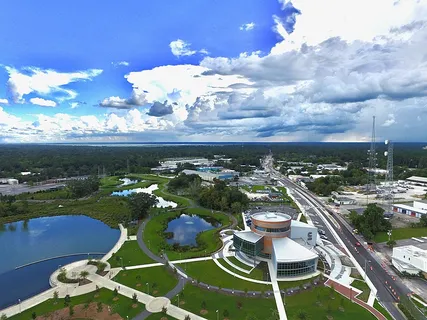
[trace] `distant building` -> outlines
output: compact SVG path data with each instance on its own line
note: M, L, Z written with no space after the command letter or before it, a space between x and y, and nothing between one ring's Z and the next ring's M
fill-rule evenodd
M419 218L423 215L427 215L427 201L421 200L417 200L413 202L413 206L406 205L402 204L393 204L393 211L399 213L408 215Z
M393 247L392 264L401 272L406 272L410 274L417 274L420 272L424 273L425 276L427 276L427 251L416 247L412 245L407 245L409 246Z
M214 179L223 180L234 179L235 176L239 176L240 173L236 171L232 170L225 170L218 172L214 172L191 170L184 170L181 172L187 175L191 175L194 174L199 176L202 180L207 181L211 181L211 183Z
M335 204L344 205L354 205L356 204L356 200L348 197L339 196L335 196L333 200Z
M336 170L341 171L348 170L346 169L348 168L344 167L334 164L322 164L317 166L317 170L320 171L326 170L329 171L334 171Z
M20 182L16 179L7 179L7 183L10 185L18 185L19 183Z
M427 186L427 179L426 177L412 176L408 178L407 177L406 182L409 184L417 185L422 186Z
M23 176L31 175L33 173L29 172L21 172L20 174Z

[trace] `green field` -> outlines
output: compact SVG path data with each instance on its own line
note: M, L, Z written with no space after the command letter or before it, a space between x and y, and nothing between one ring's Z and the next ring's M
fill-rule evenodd
M412 237L420 237L427 236L427 228L398 228L392 230L392 234L391 239L398 240L405 239L409 239ZM388 241L388 236L386 232L380 232L375 235L375 236L373 240L378 243Z
M370 293L370 289L366 282L359 280L354 280L351 284L353 287L363 291L362 293L357 296L358 299L363 301L366 302L368 301Z
M258 291L265 291L272 290L271 285L266 285L252 282L237 278L230 274L224 271L218 266L217 266L213 260L208 260L206 261L187 263L186 266L182 265L180 266L186 269L186 273L192 278L204 283L215 286L218 286L222 288L226 288L239 290ZM223 266L228 266L225 261L221 263L225 265Z
M117 282L145 293L149 290L149 294L153 296L163 296L177 285L178 281L174 276L171 271L169 271L163 266L154 267L132 270L125 270L120 272L113 280Z
M121 257L123 261L123 266L130 266L146 264L154 263L154 261L143 252L140 248L136 240L132 240L130 241L126 241L119 250L118 252L114 253L112 257L108 261L113 269L115 267L122 267L122 262L119 258Z
M298 288L306 284L310 284L311 280L312 279L308 279L304 280L288 281L280 281L278 282L280 290L286 290L292 288Z
M227 310L229 315L227 318L231 320L242 320L247 319L248 316L256 316L256 319L261 320L267 319L266 315L270 316L272 311L276 310L276 305L274 299L265 299L242 297L238 297L219 294L216 292L200 288L187 284L184 289L183 294L179 297L180 301L180 307L195 314L200 315L204 318L211 320L216 320L217 318L216 310L219 310L219 319L224 319L224 310ZM207 314L201 315L202 306L203 300L206 305ZM173 304L177 306L178 300L176 296L172 301ZM238 308L238 302L241 302L241 309ZM182 300L186 303L181 304Z
M244 277L257 280L266 281L264 277L264 273L261 269L257 268L252 269L252 271L248 274L241 271L232 267L232 266L222 259L221 259L217 261L223 266L229 270Z
M202 217L212 217L217 220L222 224L222 227L206 231L200 234L199 238L200 242L204 244L202 248L195 247L190 249L189 251L179 252L168 249L166 241L163 234L169 218L178 217L181 212L166 212L152 218L146 225L143 236L145 242L151 251L158 255L164 249L170 260L175 260L194 257L206 256L220 249L222 245L222 243L217 233L219 229L231 224L229 217L224 214L201 208L188 208L183 211L189 214L196 214Z
M330 296L330 289L325 287L317 287L312 290L307 290L302 293L285 297L286 310L288 319L298 319L297 314L302 310L306 312L310 319L327 319L328 312L332 316L334 320L358 320L362 319L364 320L377 319L371 313L356 304L351 302L337 293L334 294L334 300ZM339 310L340 304L344 308L344 312Z
M71 301L70 305L74 306L88 302L101 302L113 308L123 319L127 316L131 319L144 310L144 304L139 303L137 308L132 308L133 303L131 299L120 295L118 301L113 301L113 292L107 289L101 288L98 297L95 298L95 292L79 296L71 297ZM55 305L53 298L8 319L13 320L27 320L32 319L33 312L35 312L37 316L45 315L53 311L64 308L64 299L58 299L58 301Z
M252 268L246 264L242 262L235 257L231 256L232 257L227 257L228 260L237 266L245 270L250 271Z

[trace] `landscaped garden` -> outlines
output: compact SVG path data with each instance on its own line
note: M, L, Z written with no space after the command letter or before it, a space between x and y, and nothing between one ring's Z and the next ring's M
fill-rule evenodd
M355 279L351 284L353 287L358 289L362 291L362 293L357 296L358 299L363 301L366 302L368 301L370 293L370 289L368 285L364 281Z
M259 268L257 268L249 269L252 271L248 274L237 269L233 267L223 259L220 259L216 261L219 263L227 269L237 274L247 278L258 280L266 281L266 279L267 275L264 275L264 271Z
M171 270L167 270L165 266L157 266L155 267L146 268L131 270L125 270L120 272L113 280L124 285L135 289L139 291L147 293L153 296L163 296L177 285L178 281L176 277L173 275Z
M217 309L219 314L218 319L242 320L245 319L249 316L255 316L255 319L263 320L268 319L271 314L277 312L277 310L274 298L269 299L265 298L262 299L258 298L240 297L229 295L219 294L218 292L204 289L188 284L187 284L179 297L180 303L179 307L210 320L217 320L217 315L216 311ZM171 300L174 305L178 305L178 296ZM170 319L174 318L168 317Z
M53 316L56 310L56 319L65 318L71 315L76 319L109 319L111 315L117 313L123 318L127 316L131 319L144 310L144 305L124 296L118 295L107 289L102 288L97 292L90 293L79 296L72 297L68 299L62 298L55 299L54 297L38 305L9 318L11 320L25 320L34 319L38 316L42 316L50 315ZM45 317L49 320L49 316Z
M137 241L133 240L125 242L119 250L115 253L112 256L108 261L112 268L117 267L138 265L154 263L154 261L143 252L139 246Z
M213 286L217 286L222 288L226 288L239 290L256 291L267 291L272 290L271 285L257 283L244 280L234 276L221 269L219 266L217 266L213 260L209 260L205 261L181 264L181 268L185 270L186 274L199 282L202 282ZM224 266L228 266L225 262L221 262Z
M174 260L208 255L220 249L222 244L218 234L220 229L231 224L229 217L225 214L201 208L188 208L183 211L164 212L153 217L146 225L143 236L144 241L151 251L158 254L164 251L170 260ZM168 223L174 219L179 217L183 213L192 215L196 215L202 218L213 219L221 226L216 228L202 232L197 235L197 246L187 247L174 246L167 243L167 235L164 231L168 228Z

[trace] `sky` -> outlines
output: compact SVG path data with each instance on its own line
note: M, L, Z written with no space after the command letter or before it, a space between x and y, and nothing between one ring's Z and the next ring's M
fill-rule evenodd
M256 142L321 141L325 142L370 141L374 115L377 138L398 141L427 141L427 0L211 0L149 1L145 0L53 1L16 0L7 2L0 11L0 81L0 143L99 142Z

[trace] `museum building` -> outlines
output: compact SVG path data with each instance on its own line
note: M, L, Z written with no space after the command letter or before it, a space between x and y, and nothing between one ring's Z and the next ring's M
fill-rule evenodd
M310 250L316 245L317 235L318 235L316 227L294 220L287 214L279 212L261 212L251 215L251 230L241 231L235 232L233 238L233 245L236 252L236 257L246 261L258 262L271 260L278 279L288 277L294 277L305 276L317 271L318 254Z

